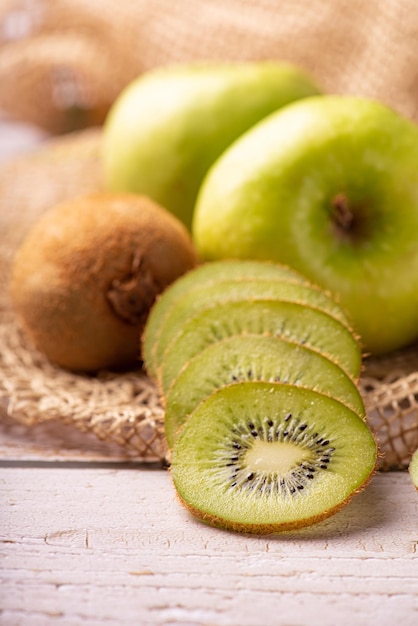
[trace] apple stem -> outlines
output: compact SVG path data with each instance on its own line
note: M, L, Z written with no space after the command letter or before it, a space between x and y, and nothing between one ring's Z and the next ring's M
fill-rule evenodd
M333 198L332 203L333 215L336 225L345 233L349 232L351 228L353 223L354 217L352 210L351 210L349 201L347 197L344 193L339 193Z

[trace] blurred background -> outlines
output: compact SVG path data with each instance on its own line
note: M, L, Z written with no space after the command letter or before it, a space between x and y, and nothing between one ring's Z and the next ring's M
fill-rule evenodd
M60 135L91 126L101 125L112 103L125 85L138 75L155 66L198 59L249 60L272 58L292 61L312 73L327 92L358 94L380 99L418 122L418 3L414 0L263 0L63 0L0 0L0 160L11 153L25 151L51 135Z

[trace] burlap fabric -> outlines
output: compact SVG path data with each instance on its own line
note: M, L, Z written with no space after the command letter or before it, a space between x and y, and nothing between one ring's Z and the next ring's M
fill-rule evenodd
M311 72L327 92L357 94L380 99L418 122L418 3L414 0L211 0L117 0L0 0L0 110L17 119L28 121L56 135L101 124L119 91L134 77L150 68L167 63L200 59L244 60L274 58L295 62ZM58 201L98 189L102 186L99 153L101 129L92 128L51 140L41 151L2 166L0 172L0 408L27 425L55 418L122 445L141 461L164 460L167 450L163 433L163 412L153 383L140 371L119 375L104 372L96 377L77 376L54 367L29 346L13 315L8 294L8 278L14 251L33 222L47 208ZM376 434L382 450L382 469L404 469L418 443L418 348L414 347L382 359L366 360L360 386L367 407L369 423Z

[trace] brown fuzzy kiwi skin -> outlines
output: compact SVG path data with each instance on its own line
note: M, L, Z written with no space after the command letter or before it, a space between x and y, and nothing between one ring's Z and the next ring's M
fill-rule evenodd
M140 337L151 306L159 293L178 277L197 265L197 256L188 232L178 219L145 196L99 192L71 200L48 210L33 227L19 249L13 262L10 289L12 304L26 331L39 351L43 352L51 362L72 371L93 372L102 369L123 369L138 365L140 361Z

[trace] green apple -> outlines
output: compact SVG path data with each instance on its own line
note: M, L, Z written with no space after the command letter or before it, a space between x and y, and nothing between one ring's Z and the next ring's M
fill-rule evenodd
M127 86L114 103L104 124L102 157L105 183L109 190L134 192L147 195L169 210L190 227L196 196L202 180L209 167L234 140L267 115L294 100L320 93L318 87L300 68L282 62L262 61L250 63L198 63L168 66L147 72Z
M409 466L409 473L413 484L416 488L418 491L418 449L417 449L412 456Z
M314 282L332 291L349 313L366 351L377 354L386 353L410 343L418 338L418 126L378 101L350 96L323 95L291 104L262 121L235 142L212 167L204 181L197 201L192 231L195 244L202 259L209 260L232 257L274 260L292 266Z

